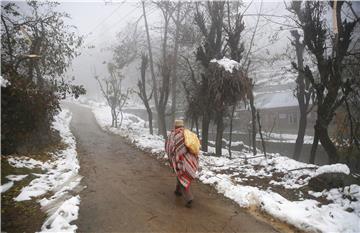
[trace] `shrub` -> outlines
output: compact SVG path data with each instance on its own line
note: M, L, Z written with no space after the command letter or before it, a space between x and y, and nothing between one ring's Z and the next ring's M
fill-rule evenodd
M54 115L57 114L60 108L59 103L59 98L55 93L52 86L47 83L46 82L42 89L31 80L13 73L6 76L6 77L10 84L5 87L1 87L2 94L1 95L1 134L2 154L7 154L21 152L25 149L27 150L35 148L39 149L57 139L56 133L50 130Z

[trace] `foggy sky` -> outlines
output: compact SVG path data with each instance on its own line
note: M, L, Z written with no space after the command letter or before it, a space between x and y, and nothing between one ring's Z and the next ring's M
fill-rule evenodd
M68 75L76 77L76 83L84 85L88 92L88 96L97 97L101 97L97 83L94 77L94 66L98 75L107 75L106 65L102 63L111 61L112 53L103 49L116 42L115 38L116 34L124 28L128 22L132 22L138 19L142 14L141 2L134 1L104 2L95 1L91 2L82 2L62 2L59 10L67 12L71 15L72 19L67 22L76 26L80 34L85 36L84 48L81 51L82 55L74 59L72 67L68 70ZM264 1L262 9L262 13L279 15L287 13L283 2L270 2ZM265 29L258 33L255 38L259 47L268 43L267 34L279 29L279 25L268 23ZM139 61L135 61L128 69L128 76L125 80L125 86L134 86L139 76L139 73L136 68L139 67ZM148 20L150 28L158 24L161 20L160 13L150 5L147 8ZM246 14L256 14L259 10L260 2L254 1L248 10ZM256 16L247 16L245 19L245 26L249 28L255 26ZM274 51L283 50L284 44L280 41L277 45L267 48ZM95 49L88 49L87 45L95 45ZM142 18L139 23L139 26L143 27L144 23ZM259 27L265 23L260 22ZM282 36L284 41L287 37ZM245 35L250 36L251 32ZM249 4L249 0L245 4Z
M116 43L116 34L122 31L129 22L133 22L140 18L142 14L142 7L140 1L116 1L84 0L70 1L62 1L56 10L70 13L71 19L66 20L66 23L77 27L78 34L84 36L84 44L81 50L81 55L73 60L72 65L68 70L67 77L75 76L75 83L84 85L88 92L87 96L96 97L101 97L100 91L97 82L94 78L94 69L101 78L107 76L106 63L111 62L112 58L111 51L104 49ZM279 24L284 22L284 19L273 17L267 19L261 18L255 38L255 44L253 50L255 52L259 48L258 56L272 56L284 52L289 43L289 29ZM250 41L251 33L256 21L256 13L258 13L261 3L259 0L254 0L248 9L244 18L246 31L242 33L247 43ZM154 42L155 26L161 25L161 14L153 5L148 3L146 8L152 41L152 46L160 46ZM276 15L280 16L290 14L285 8L284 1L263 1L262 10L262 14ZM126 76L124 83L127 87L134 87L140 74L138 68L141 62L138 59L125 70ZM276 32L278 32L276 44L269 46L269 36ZM360 2L353 2L355 11L360 12ZM141 18L137 26L144 27L144 20ZM245 1L243 10L252 2L250 1ZM249 48L249 44L245 44L245 49ZM25 6L24 2L17 3ZM96 48L87 48L92 45Z

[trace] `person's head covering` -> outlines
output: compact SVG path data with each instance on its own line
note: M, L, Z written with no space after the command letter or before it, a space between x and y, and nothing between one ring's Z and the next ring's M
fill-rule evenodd
M180 119L177 119L177 121L176 119L174 123L175 127L175 128L184 127L184 121Z

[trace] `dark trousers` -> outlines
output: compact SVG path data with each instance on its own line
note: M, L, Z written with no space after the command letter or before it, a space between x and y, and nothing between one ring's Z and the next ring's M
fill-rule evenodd
M177 183L176 186L176 190L179 194L180 192L184 198L186 202L191 201L193 200L193 196L191 190L191 183L187 190L185 188L179 181L177 177L176 179Z

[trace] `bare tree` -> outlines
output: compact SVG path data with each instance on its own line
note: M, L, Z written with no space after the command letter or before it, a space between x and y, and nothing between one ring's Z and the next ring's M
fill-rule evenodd
M261 141L264 154L265 158L267 158L266 149L265 141L264 141L261 125L261 121L260 117L259 110L257 110L257 122L258 124L260 137Z
M254 95L253 90L254 86L254 82L250 78L251 87L248 92L249 106L250 104L251 114L252 118L251 116L252 134L252 145L253 155L257 155L256 142L256 135L257 131L256 126L256 111ZM244 59L243 60L243 67L245 67L245 73L248 77L248 73L251 62L250 56L252 51L252 49L254 42L255 36L257 32L258 27L260 18L261 15L263 2L261 1L259 12L257 15L257 19L252 36L250 41L250 45L248 49Z
M329 125L333 118L337 109L342 105L347 97L353 92L352 83L352 77L344 77L344 60L349 54L348 50L352 40L351 36L354 29L360 18L351 19L348 17L343 20L342 13L342 9L344 2L335 1L330 3L333 13L333 31L326 27L326 18L324 14L326 8L326 4L322 2L310 2L305 2L303 7L301 2L292 2L290 10L297 16L297 22L304 33L304 43L311 54L315 57L320 78L316 80L308 65L304 69L306 76L313 86L316 93L317 115L317 119L314 128L315 132L313 148L316 148L319 140L327 153L329 157L329 163L335 163L339 161L339 155L335 146L329 136L328 129Z
M180 33L181 25L186 16L188 12L188 10L181 14L181 8L182 10L183 3L179 1L176 5L176 17L174 17L172 13L171 17L175 26L174 50L173 55L172 67L171 90L171 122L175 121L176 110L177 96L177 70L179 43L180 37Z
M243 21L243 15L246 10L245 8L244 12L239 13L240 4L239 2L235 2L231 4L228 0L227 3L227 24L226 22L223 24L224 30L227 36L227 44L230 50L230 58L236 62L240 62L243 56L244 48L244 44L241 40L241 36L243 31L245 27ZM233 120L237 102L235 102L231 109L230 118L229 141L228 148L229 154L230 159L232 154L231 151L232 138L233 124Z
M172 72L173 65L174 61L170 58L173 57L168 53L168 49L169 45L168 46L170 20L173 13L175 9L173 6L172 2L162 1L164 2L157 2L155 3L161 11L163 16L164 21L162 43L162 56L158 65L161 76L161 85L159 89L159 97L157 113L158 113L158 120L159 134L163 135L164 138L167 138L166 115L166 108L168 101L170 89L170 84Z
M158 111L159 107L158 88L157 81L155 75L154 68L153 55L152 50L150 37L149 30L146 13L145 3L146 2L142 1L143 14L144 18L145 27L147 38L147 44L149 55L150 68L152 81L153 89L154 101L156 110ZM157 120L159 123L159 118Z
M295 145L294 150L293 158L297 160L299 159L301 152L304 140L305 133L307 124L307 115L311 110L310 106L310 102L313 91L311 84L309 80L305 78L304 69L304 51L305 47L304 43L300 41L300 36L297 30L292 30L291 34L294 39L291 43L295 47L296 53L297 63L292 63L294 68L298 71L298 75L296 81L296 85L295 94L299 104L300 115L298 133Z
M152 111L149 103L152 97L153 91L153 89L150 94L150 95L147 94L146 85L146 80L145 75L146 77L146 72L148 65L148 57L146 54L142 54L141 59L141 65L140 69L141 73L141 77L138 81L137 86L138 86L139 92L137 92L138 95L144 104L146 108L148 115L149 126L150 134L153 134L152 115Z
M128 99L128 96L130 92L130 89L127 89L125 93L123 92L122 87L122 82L124 78L119 69L112 63L107 64L108 71L110 75L106 78L101 79L95 74L95 79L97 80L103 95L111 109L112 120L112 124L111 126L116 128L121 126L123 115L122 110ZM118 119L119 113L121 116L120 124L118 126Z
M202 114L202 110L203 109L199 108L200 102L199 104L199 99L194 96L198 89L200 85L199 81L196 77L196 73L194 68L192 66L197 64L192 64L187 56L182 56L182 59L184 68L183 69L188 72L184 74L182 82L183 88L184 90L187 103L187 107L186 112L185 114L187 119L191 121L195 125L196 129L196 132L199 138L199 118L201 118Z
M196 57L203 67L205 71L207 70L211 59L215 58L219 59L223 57L224 53L222 49L224 40L223 35L223 30L224 6L225 2L206 2L203 10L207 13L207 17L199 8L203 5L196 3L195 23L198 27L203 37L203 43L197 50ZM213 114L213 109L211 108L212 100L209 91L209 78L204 71L201 75L201 79L197 94L193 95L199 99L195 102L199 103L202 110L202 125L201 136L202 150L207 152L208 146L208 137L210 121Z
M154 97L155 105L157 112L158 134L162 135L165 138L167 138L166 125L166 109L168 101L170 90L171 73L172 69L172 64L173 62L168 52L169 26L170 20L175 8L173 6L172 2L161 1L163 2L155 2L156 6L161 10L163 17L164 21L162 41L161 52L161 57L158 64L158 68L161 78L160 82L160 86L158 88L158 81L155 76L154 69L153 55L151 49L149 30L147 22L145 6L145 2L142 2L144 19L147 36L148 48L149 49L150 67L152 76Z

